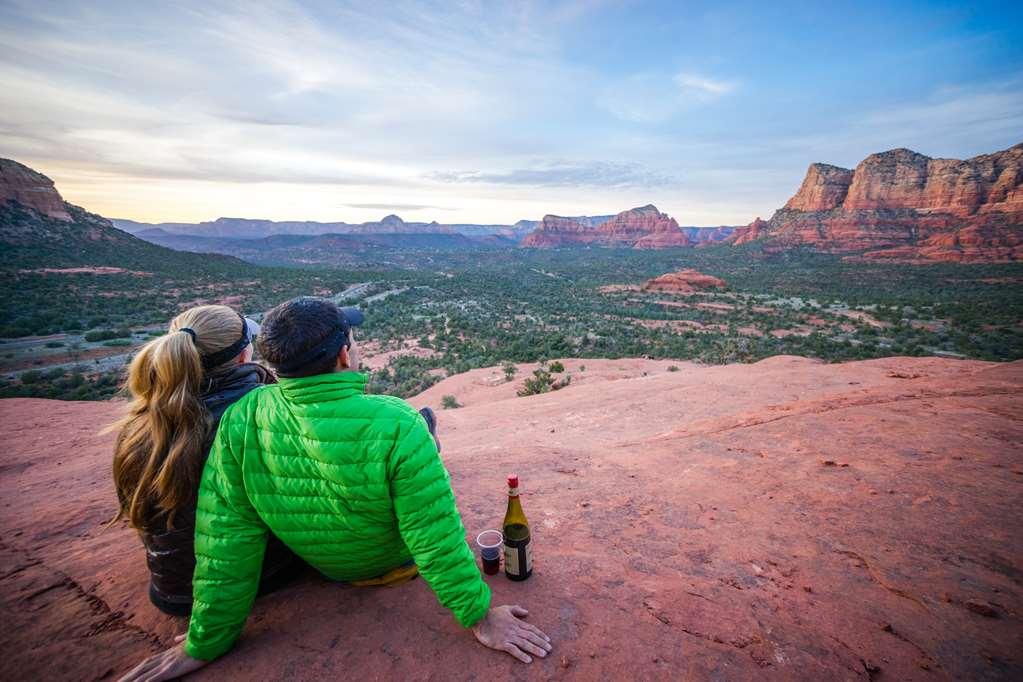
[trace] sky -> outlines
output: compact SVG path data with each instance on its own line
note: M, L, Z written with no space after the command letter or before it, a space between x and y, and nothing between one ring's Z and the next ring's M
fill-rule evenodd
M581 0L501 2L468 1L307 2L243 0L164 3L0 0L0 156L15 159L53 178L66 199L105 216L150 222L211 220L220 217L362 222L395 213L410 221L509 223L546 215L599 215L652 203L684 225L744 224L772 213L796 191L809 163L821 161L851 168L869 154L903 146L934 157L966 158L1023 143L1023 2L658 2Z

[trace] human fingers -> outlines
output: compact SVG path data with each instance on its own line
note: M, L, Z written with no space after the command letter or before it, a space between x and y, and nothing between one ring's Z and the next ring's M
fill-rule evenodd
M153 667L146 671L145 675L139 682L155 682L158 680L166 679L163 675L170 664L167 660L162 660L159 665Z
M178 635L174 638L174 642L176 643L180 643L184 641L187 637L187 632L182 634Z
M546 651L550 651L553 647L548 640L543 637L521 627L516 634Z
M520 622L520 627L533 633L538 635L543 638L547 641L551 641L549 636L537 627L529 623L525 622Z
M174 658L168 657L161 666L151 672L151 676L144 682L158 682L173 679L182 676L188 672L188 668L182 668Z
M528 610L518 605L512 605L510 608L510 612L517 617L524 617L528 616Z
M134 668L124 675L118 682L134 682L142 679L143 675L151 668L156 665L162 655L154 655L144 660Z
M512 636L509 641L521 650L533 655L543 658L547 655L547 651L543 648L521 636Z
M505 643L502 649L519 660L525 663L532 663L532 658L522 651L513 643L509 641Z

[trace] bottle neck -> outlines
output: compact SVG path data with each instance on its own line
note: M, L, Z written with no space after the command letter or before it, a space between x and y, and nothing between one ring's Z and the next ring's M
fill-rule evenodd
M517 498L519 494L519 488L517 487L510 487L508 493L509 497L512 498Z

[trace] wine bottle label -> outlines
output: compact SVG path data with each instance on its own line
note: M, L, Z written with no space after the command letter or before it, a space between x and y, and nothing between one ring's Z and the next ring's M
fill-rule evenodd
M532 568L532 561L531 542L527 540L524 543L513 546L509 544L505 544L505 569L508 574L520 576L528 574Z
M509 496L516 496L520 493L518 493L518 488L516 487L514 488L509 488Z
M519 553L518 548L506 546L505 549L505 568L506 572L512 575L520 575L519 564Z

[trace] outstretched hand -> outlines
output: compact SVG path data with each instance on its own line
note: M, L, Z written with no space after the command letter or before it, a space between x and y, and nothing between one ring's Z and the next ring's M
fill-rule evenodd
M118 682L156 682L173 679L186 675L199 669L206 665L208 661L191 658L184 650L184 642L187 636L183 634L175 637L175 646L159 654L154 655L148 658L121 678Z
M506 652L524 663L529 663L533 660L529 654L544 658L552 648L549 637L538 628L519 619L528 615L528 610L517 605L503 605L490 608L486 615L472 629L477 640L483 645L493 649Z

